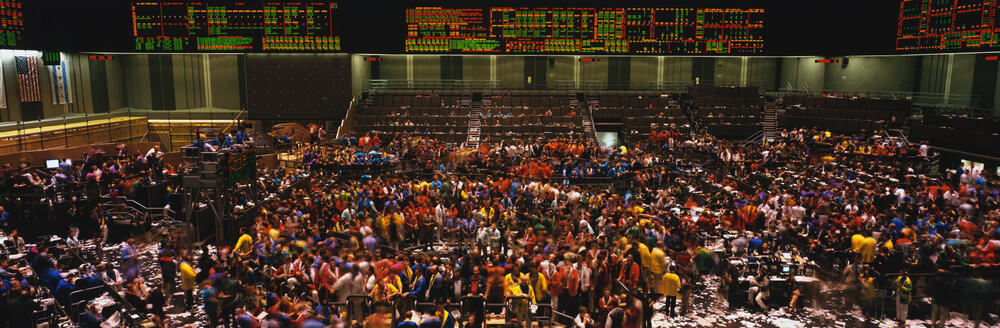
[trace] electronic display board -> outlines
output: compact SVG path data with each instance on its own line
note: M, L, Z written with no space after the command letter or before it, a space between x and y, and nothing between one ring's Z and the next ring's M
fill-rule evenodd
M595 54L672 54L692 55L703 54L736 54L743 55L764 54L764 9L660 8L532 8L494 7L486 9L461 9L437 7L417 7L406 10L407 36L405 40L405 51L409 53L570 53Z
M256 171L256 156L253 147L239 147L233 149L225 158L223 165L223 169L226 174L227 183L232 186L250 179L254 178Z
M0 47L10 48L19 46L25 26L24 26L22 0L0 0Z
M896 52L968 51L993 50L1000 48L1000 30L997 24L998 0L902 0L899 5L899 16L897 23Z
M137 0L132 3L131 10L134 51L180 52L211 51L226 52L335 52L341 50L341 42L337 29L338 3L328 1L268 1L252 4L240 1L185 1L171 0L151 1Z

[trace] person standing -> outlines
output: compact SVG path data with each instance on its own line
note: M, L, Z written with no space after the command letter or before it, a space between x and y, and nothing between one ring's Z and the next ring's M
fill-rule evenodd
M931 292L933 298L932 303L932 307L931 322L932 326L942 326L948 321L950 304L952 304L956 286L954 277L949 270L942 269L938 269L937 274L933 277Z
M183 260L179 266L179 270L181 274L182 287L185 297L185 310L190 310L194 305L194 294L193 294L196 283L196 274L193 268L189 263L189 257L185 255Z
M896 308L897 318L900 322L900 326L905 326L909 306L912 296L912 283L905 269L901 271L901 275L894 280L894 285L896 289Z
M206 279L203 285L204 289L202 291L203 302L204 306L203 309L208 317L209 327L217 327L219 323L219 300L217 291L214 287L212 279Z
M158 263L161 270L163 285L167 295L172 295L174 288L177 269L176 263L174 261L175 250L169 245L165 245L159 250L158 259Z
M671 317L676 317L676 303L681 283L679 276L672 272L668 272L662 276L660 291L665 297L665 307L667 310L667 315Z

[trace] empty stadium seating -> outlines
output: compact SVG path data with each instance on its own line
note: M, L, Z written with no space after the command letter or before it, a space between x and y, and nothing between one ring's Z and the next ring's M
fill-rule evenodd
M878 99L862 98L838 98L795 95L785 95L782 100L786 112L780 117L780 125L787 128L816 127L833 131L849 133L864 130L868 131L901 125L912 109L912 102L907 100Z

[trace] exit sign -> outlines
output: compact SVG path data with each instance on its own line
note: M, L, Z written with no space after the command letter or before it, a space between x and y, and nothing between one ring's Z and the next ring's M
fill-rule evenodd
M102 60L100 61L108 60L112 60L113 58L113 56L109 55L90 55L88 58L91 60Z

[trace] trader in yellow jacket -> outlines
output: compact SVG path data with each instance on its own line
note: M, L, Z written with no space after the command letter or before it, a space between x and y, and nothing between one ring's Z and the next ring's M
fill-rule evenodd
M196 274L193 268L189 263L189 256L185 255L184 258L179 267L181 275L182 288L185 295L185 310L189 310L193 308L194 304L194 294L193 294L196 283Z
M668 309L668 314L671 318L676 316L675 307L681 283L679 276L676 274L668 271L662 278L661 291L666 298L666 305Z
M505 297L527 297L527 299L523 299L513 300L510 305L520 322L529 322L531 313L529 304L536 304L535 291L531 285L530 280L527 276L522 276L517 283L507 286L505 293Z
M650 262L649 270L650 276L649 286L660 286L663 275L666 273L666 268L667 264L666 255L662 248L663 246L662 241L658 241L658 245L649 252ZM657 287L652 288L657 289Z
M248 233L246 228L243 228L243 234L239 237L234 249L234 253L241 257L246 257L253 253L253 239Z

